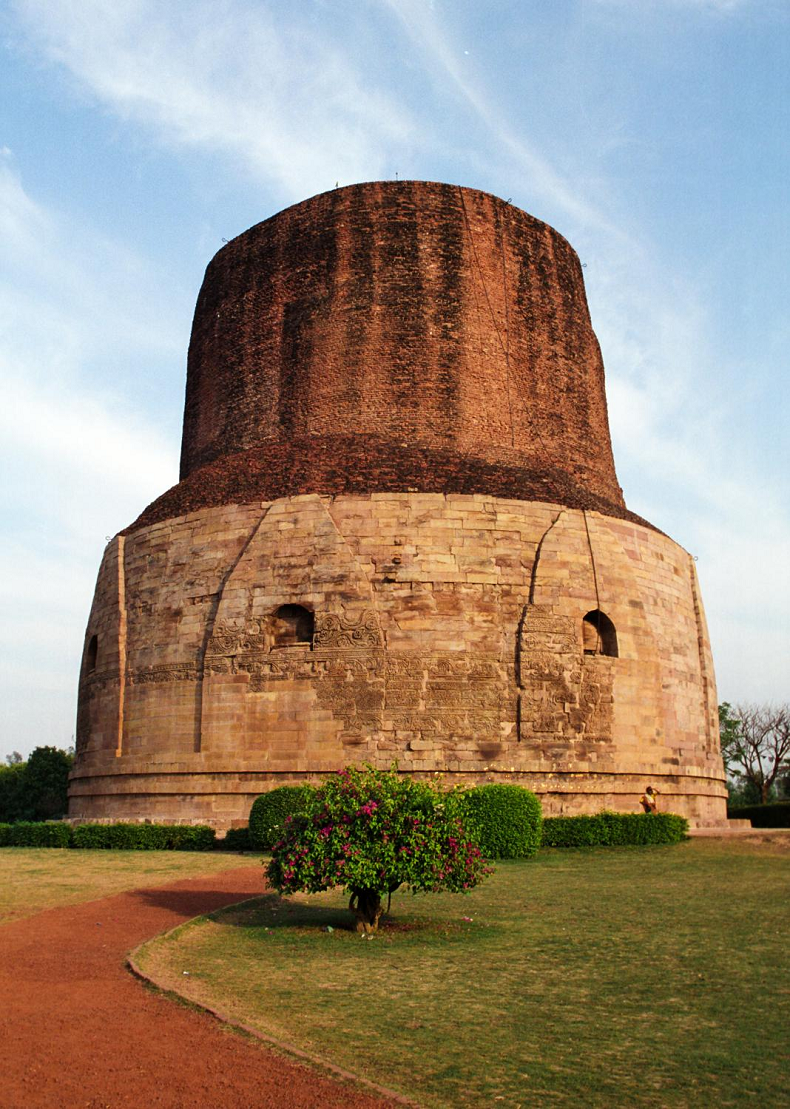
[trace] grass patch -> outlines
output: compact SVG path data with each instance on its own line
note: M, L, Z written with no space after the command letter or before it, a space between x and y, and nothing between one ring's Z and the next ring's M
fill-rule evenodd
M786 1096L785 1038L788 984L787 903L790 856L786 844L695 839L672 847L544 850L535 860L500 863L494 877L468 895L395 895L393 918L378 937L368 941L345 929L351 921L337 893L281 900L273 895L203 918L143 947L137 957L145 970L193 1001L211 1004L234 1018L414 1098L425 1106L534 1105L779 1105Z
M211 854L204 852L153 851L149 852L109 851L76 851L16 847L0 849L0 923L28 916L47 908L96 899L145 885L164 884L181 879L254 864L256 859L228 854Z

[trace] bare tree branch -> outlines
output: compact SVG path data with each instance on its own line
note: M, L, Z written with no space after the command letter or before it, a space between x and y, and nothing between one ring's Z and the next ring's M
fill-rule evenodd
M729 705L722 705L720 711L722 755L728 772L736 768L758 793L763 803L767 801L776 778L790 765L790 704L774 705L739 704L732 711Z

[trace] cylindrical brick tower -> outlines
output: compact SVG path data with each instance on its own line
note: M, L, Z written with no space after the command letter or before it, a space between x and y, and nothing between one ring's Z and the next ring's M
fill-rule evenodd
M379 182L339 189L287 209L228 243L210 263L198 300L190 343L180 483L159 498L106 549L86 636L70 811L72 816L207 820L221 827L243 820L256 793L363 761L470 783L492 778L522 782L541 794L546 812L634 811L648 782L694 823L718 823L726 816L712 664L693 562L681 548L626 509L613 465L600 350L591 327L579 261L569 244L551 228L489 194L431 182Z

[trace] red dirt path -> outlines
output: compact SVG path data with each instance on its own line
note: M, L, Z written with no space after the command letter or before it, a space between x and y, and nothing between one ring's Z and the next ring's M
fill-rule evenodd
M87 903L50 910L0 927L0 1042L3 1048L0 1070L0 1109L270 1109L389 1109L395 1104L334 1080L225 1030L207 1014L187 1009L144 987L125 967L125 956L141 942L194 916L262 893L261 867L255 866L130 892Z

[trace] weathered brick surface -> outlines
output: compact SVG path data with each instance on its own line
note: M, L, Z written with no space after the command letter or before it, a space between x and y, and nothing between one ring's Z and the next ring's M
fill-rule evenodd
M273 484L255 489L265 499L301 492L330 492L322 452L304 453L304 439L340 437L336 468L341 482L349 481L343 470L360 468L360 459L347 437L366 436L372 447L361 465L361 485L341 484L341 491L392 490L386 447L425 449L415 466L399 454L396 473L419 488L527 496L542 474L542 498L565 504L566 492L581 489L623 508L611 452L600 350L590 323L580 263L569 243L550 227L493 196L473 190L426 182L375 182L336 190L296 205L245 232L224 247L209 265L197 304L189 353L181 477L230 454L299 440L298 465L288 487L283 487L282 454L264 455L263 469L274 460ZM487 484L505 462L498 487ZM517 469L525 469L523 492L518 485ZM430 469L435 458L439 469L431 482Z
M408 446L368 435L342 436L315 436L274 443L220 458L197 469L147 507L128 531L204 508L311 493L325 494L418 491L474 494L484 492L498 497L543 501L595 511L652 527L649 523L627 509L620 500L613 501L597 493L565 471L539 459L526 465L512 449L501 447L497 462L472 454L420 445Z

